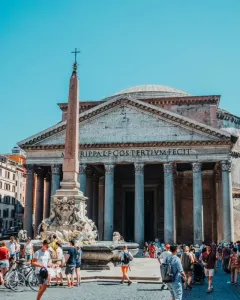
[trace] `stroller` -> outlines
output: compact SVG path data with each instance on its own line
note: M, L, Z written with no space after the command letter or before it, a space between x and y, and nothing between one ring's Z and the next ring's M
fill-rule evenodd
M199 262L195 262L197 263L194 263L193 268L193 281L194 283L199 282L200 284L204 284L204 282L205 276L203 267Z

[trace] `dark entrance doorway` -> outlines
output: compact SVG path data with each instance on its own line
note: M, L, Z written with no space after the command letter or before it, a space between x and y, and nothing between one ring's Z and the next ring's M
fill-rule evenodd
M154 233L154 191L145 191L144 194L144 237L145 241L154 241L155 238ZM124 237L126 241L134 241L134 212L135 192L133 191L127 191L125 194L125 230Z
M153 241L155 240L154 231L154 191L145 191L144 194L144 216L145 214L144 221L144 233L145 241Z
M125 193L125 235L124 237L126 241L134 241L134 201L135 195L134 191L129 191Z

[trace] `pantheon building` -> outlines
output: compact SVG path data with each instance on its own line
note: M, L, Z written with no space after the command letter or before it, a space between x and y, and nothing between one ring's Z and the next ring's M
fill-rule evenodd
M79 176L80 188L87 197L87 211L89 218L93 219L99 229L99 240L110 240L114 231L119 231L126 241L135 241L141 243L158 238L164 242L193 243L198 244L204 241L230 241L240 239L240 150L238 137L240 132L240 118L220 108L220 95L195 96L174 88L160 85L144 85L129 88L99 101L80 101L79 116ZM38 227L42 219L48 217L51 209L51 197L59 187L62 176L66 125L68 103L58 103L62 116L57 124L18 143L27 153L27 181L25 207L25 227L30 235L36 235Z

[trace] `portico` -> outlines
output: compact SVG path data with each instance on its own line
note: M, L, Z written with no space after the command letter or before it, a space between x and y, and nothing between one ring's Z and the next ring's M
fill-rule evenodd
M125 94L112 97L94 106L84 104L80 107L79 116L80 143L79 148L79 177L80 189L87 197L87 215L97 224L100 240L111 240L113 231L119 231L127 241L135 241L141 244L147 240L152 240L156 237L168 243L176 242L200 244L203 240L211 242L217 240L229 241L234 239L233 209L231 183L231 150L238 137L217 128L213 105L218 105L218 96L200 97L182 96L152 100L140 100L134 96ZM40 221L46 216L52 201L49 195L54 195L59 186L62 175L62 164L64 156L65 131L66 127L65 115L67 107L62 104L63 120L54 126L19 143L27 153L27 192L25 212L25 227L29 233L34 222L35 234ZM184 103L190 105L201 106L201 110L205 110L204 117L209 113L209 122L197 117L193 119L185 115L181 107ZM36 184L36 193L33 192Z

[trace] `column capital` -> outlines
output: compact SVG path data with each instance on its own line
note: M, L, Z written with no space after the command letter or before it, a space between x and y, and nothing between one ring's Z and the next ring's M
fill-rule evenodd
M26 173L27 175L34 174L34 165L32 164L27 164L25 165L26 171Z
M201 172L202 167L202 163L198 162L194 162L193 161L192 166L193 173L197 173Z
M56 175L60 175L61 169L61 165L59 164L54 164L50 166L52 167L51 168L52 174Z
M164 166L164 173L173 173L174 171L174 167L173 163L165 163Z
M108 174L113 174L114 168L114 164L106 164L104 165L105 169L105 173Z
M86 172L87 164L83 163L85 164L80 163L79 166L79 173L82 174L86 174Z
M229 161L221 161L221 165L222 171L224 171L231 172L231 168L232 164L231 160L227 160Z
M143 173L144 169L144 163L134 163L135 173Z

